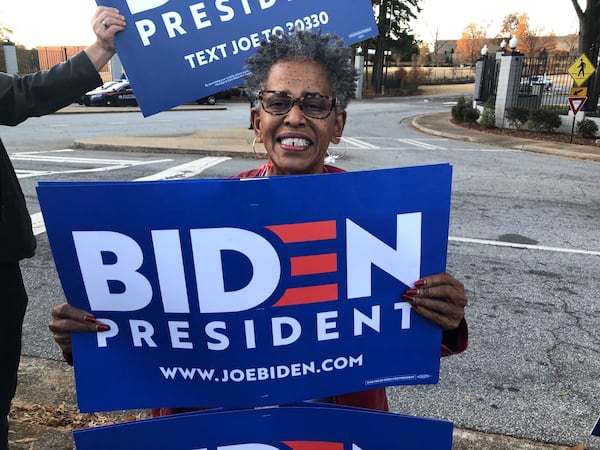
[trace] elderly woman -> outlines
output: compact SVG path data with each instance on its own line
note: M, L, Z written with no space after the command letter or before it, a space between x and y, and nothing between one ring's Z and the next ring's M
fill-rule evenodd
M255 94L256 101L251 113L251 120L257 142L263 143L268 153L268 161L259 168L235 175L235 177L248 177L341 172L343 170L323 163L329 144L340 142L346 119L346 107L355 90L356 73L351 63L351 53L332 35L299 31L290 35L278 36L261 46L255 55L248 59L248 69L252 73L247 80L249 87ZM424 277L404 293L397 294L410 303L417 313L439 325L444 331L443 335L442 356L463 352L467 345L467 329L463 310L467 302L463 285L450 274L442 273ZM53 309L50 327L66 358L71 356L70 331L101 331L107 329L106 325L96 322L93 316L67 305L62 305ZM388 411L388 404L385 389L380 388L361 392L336 396L322 400L332 403ZM165 408L152 411L155 416L171 414L190 410Z

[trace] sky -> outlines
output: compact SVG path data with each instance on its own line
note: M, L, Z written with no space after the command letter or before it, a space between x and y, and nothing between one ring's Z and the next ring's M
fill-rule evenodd
M420 0L424 10L418 14L417 20L411 21L411 26L417 37L424 42L432 43L437 40L458 39L465 27L471 23L479 24L489 31L489 37L495 36L499 31L503 18L510 13L525 13L529 15L531 28L562 35L577 32L578 24L574 9L570 0L435 0ZM0 0L0 20L13 30L12 40L27 47L42 46L85 45L90 44L94 39L90 23L97 4L92 0Z
M493 37L498 34L505 16L512 13L528 13L530 29L543 31L543 34L553 32L557 35L564 35L578 32L578 20L571 0L451 0L421 0L422 10L417 16L416 20L411 21L411 27L419 39L424 42L433 43L436 39L441 40L459 39L463 30L471 23L481 25L483 29L488 31L488 37Z

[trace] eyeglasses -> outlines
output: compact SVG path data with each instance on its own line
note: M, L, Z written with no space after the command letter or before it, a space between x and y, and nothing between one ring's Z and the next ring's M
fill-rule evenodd
M263 90L258 93L258 97L264 110L269 114L278 115L282 115L287 114L293 107L297 103L301 110L306 117L318 119L324 119L328 117L336 104L336 98L319 94L308 94L300 98L296 98L284 92L268 90Z

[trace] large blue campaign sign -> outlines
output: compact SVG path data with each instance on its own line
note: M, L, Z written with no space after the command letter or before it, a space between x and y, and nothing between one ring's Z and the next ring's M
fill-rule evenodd
M591 432L591 436L592 435L599 437L600 437L600 418L599 418Z
M418 314L400 296L422 276L445 271L451 190L451 166L441 165L349 173L246 179L105 183L40 183L38 194L58 271L68 302L93 314L111 326L109 331L97 334L73 334L75 373L80 410L86 411L164 407L243 407L275 405L386 386L438 382L442 330Z
M308 406L296 406L225 412L192 413L74 431L74 439L78 450L103 450L116 447L133 450L311 450L449 450L452 446L452 436L453 426L451 422L357 409L336 407L332 405Z
M116 48L135 92L142 112L146 116L214 93L226 88L241 85L247 73L245 59L254 53L260 42L279 32L288 33L292 28L299 29L320 30L337 34L348 45L373 37L378 33L372 6L369 0L296 0L209 0L200 2L196 0L97 0L97 4L116 7L126 18L128 24L125 30L117 35Z

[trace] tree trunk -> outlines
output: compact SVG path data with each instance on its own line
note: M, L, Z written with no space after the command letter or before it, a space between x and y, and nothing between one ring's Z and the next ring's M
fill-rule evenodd
M597 25L600 20L600 0L588 0L586 9L583 15L579 15L579 23L580 27L579 38L579 52L585 54L596 68L594 75L589 78L584 85L588 87L588 99L584 108L587 111L596 111L600 94L600 72L597 67L598 58L600 47L600 29Z
M376 49L373 71L373 84L375 91L375 95L379 95L382 93L383 83L383 70L384 62L385 42L387 31L387 26L386 26L388 6L389 0L381 0L379 9L378 30L379 34L377 38Z

